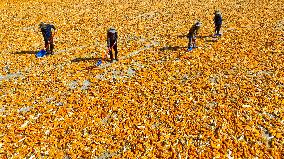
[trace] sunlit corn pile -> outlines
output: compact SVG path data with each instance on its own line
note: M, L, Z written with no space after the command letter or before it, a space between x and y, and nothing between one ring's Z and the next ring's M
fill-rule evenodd
M203 0L178 0L174 1L164 0L2 0L0 4L0 141L0 158L164 158L283 158L284 106L284 17L284 2L280 0L260 0L256 1L244 0L225 0L221 1ZM43 38L39 28L39 22L47 22L55 25L57 32L54 38L55 44L55 54L40 58L35 58L35 53L44 47ZM106 37L107 29L112 26L118 30L118 61L111 64L104 60L102 65L96 66L97 61L107 52ZM202 25L197 42L198 48L186 53L188 40L185 36L195 20L200 20ZM216 9L221 11L223 16L222 37L217 40L212 37L214 30L213 16Z

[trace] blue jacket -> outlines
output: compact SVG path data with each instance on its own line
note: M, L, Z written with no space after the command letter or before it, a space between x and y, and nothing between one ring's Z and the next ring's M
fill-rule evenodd
M52 29L54 29L55 31L55 29L54 25L48 24L45 26L47 27L41 28L41 31L43 35L45 41L48 41L52 36Z
M214 21L215 25L222 25L222 18L221 14L215 14Z

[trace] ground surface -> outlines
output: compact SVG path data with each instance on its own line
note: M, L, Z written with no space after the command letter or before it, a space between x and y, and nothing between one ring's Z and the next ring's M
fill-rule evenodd
M248 0L211 1L207 0L194 1L184 0L171 1L165 0L156 1L150 0L103 0L99 1L83 0L1 0L0 5L0 122L0 158L46 157L51 158L128 158L184 158L189 157L214 158L279 158L283 157L284 107L284 63L283 32L284 27L283 0L260 0L253 3ZM44 47L38 25L41 21L54 23L58 30L55 38L56 54L36 60L34 53ZM105 60L100 69L94 65L106 50L106 30L111 26L117 27L119 37L119 56L121 60L110 65ZM188 40L183 37L196 19L201 20L203 24L198 41L199 48L191 52L184 52ZM216 7L222 11L224 19L223 36L215 43L210 36L213 32L213 14Z

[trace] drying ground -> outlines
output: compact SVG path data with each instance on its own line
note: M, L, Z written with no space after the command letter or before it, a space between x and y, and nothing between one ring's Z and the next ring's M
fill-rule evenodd
M284 106L284 93L283 36L284 26L283 1L275 0L266 1L232 0L220 1L198 0L179 0L175 1L161 0L102 0L98 1L82 0L1 0L0 5L0 56L0 157L5 158L21 158L25 157L48 158L184 158L226 158L272 158L283 158ZM42 21L54 24L57 29L55 37L55 55L37 59L34 54L43 47L43 39L37 25ZM106 31L111 26L117 27L119 38L118 46L120 61L110 64L104 60L102 65L97 68L96 63L106 51ZM201 20L202 26L197 43L200 47L191 52L186 52L187 40L185 35L195 20ZM213 30L213 14L215 9L221 9L224 20L222 30L223 36L216 41L212 38Z

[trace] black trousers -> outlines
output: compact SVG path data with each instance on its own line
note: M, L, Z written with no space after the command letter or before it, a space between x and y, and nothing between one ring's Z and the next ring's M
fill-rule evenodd
M196 36L192 35L191 35L189 36L188 37L189 41L188 44L188 48L192 47L196 47Z
M45 38L44 40L45 42L45 47L47 51L47 52L52 54L53 52L54 47L53 38L50 38L49 42L51 43L48 43L48 39Z
M215 28L215 33L218 34L220 33L221 25L217 25L216 23Z
M115 59L117 59L118 52L117 48L117 44L115 43L116 44L111 43L110 46L110 47L113 46L113 47L109 49L109 52L111 60L113 60L113 57L112 48L115 52Z

